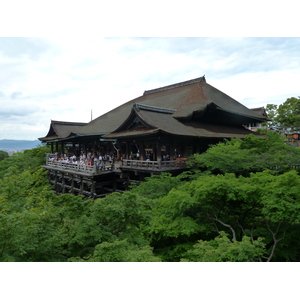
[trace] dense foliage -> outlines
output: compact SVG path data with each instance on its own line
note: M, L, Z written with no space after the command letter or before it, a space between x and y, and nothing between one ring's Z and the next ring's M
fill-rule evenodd
M273 171L279 173L289 170L292 165L300 165L300 149L285 144L284 137L275 132L268 132L264 138L258 138L251 134L244 139L233 139L211 146L203 155L195 154L190 161L190 166L194 166L197 168L203 168L215 173L233 173L240 175L248 176L252 172L259 172L268 169Z
M172 176L167 173L150 177L140 184L123 193L113 193L103 198L91 199L71 194L56 195L47 182L46 171L41 166L48 148L39 147L0 161L0 261L89 261L139 262L180 261L186 262L207 261L300 261L300 243L298 238L300 226L300 178L296 170L291 170L290 165L299 163L300 155L299 150L286 145L280 136L272 133L265 139L249 136L243 140L236 139L213 146L205 153L191 157L193 169L178 176Z
M289 129L293 131L297 131L300 130L300 97L296 98L297 97L291 97L286 100L283 104L278 105L272 104L268 104L266 107L266 111L270 119L273 121L269 123L269 127L278 129L282 130Z
M0 161L4 159L9 157L8 153L5 151L1 151L0 149Z

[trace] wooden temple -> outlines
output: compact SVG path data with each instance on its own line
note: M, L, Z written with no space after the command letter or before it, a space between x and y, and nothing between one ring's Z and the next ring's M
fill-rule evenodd
M111 192L124 190L128 185L130 181L141 181L144 177L163 172L170 172L176 174L187 169L186 162L190 155L206 151L209 145L217 143L225 139L242 138L254 132L244 127L245 124L257 124L269 120L262 109L251 110L229 96L208 84L204 76L198 78L151 90L145 91L142 96L135 98L87 123L52 121L47 136L38 139L52 147L47 159L45 168L49 170L49 181L54 185L57 192L71 192L83 194L92 197L99 197ZM62 159L73 155L73 162ZM101 161L104 156L109 158Z

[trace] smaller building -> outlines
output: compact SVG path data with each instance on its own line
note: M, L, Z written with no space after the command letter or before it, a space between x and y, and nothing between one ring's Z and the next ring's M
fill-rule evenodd
M258 132L258 130L262 130L267 129L266 122L267 121L271 121L271 119L268 119L268 117L266 111L264 107L260 107L256 108L251 108L251 110L257 113L263 117L264 118L266 118L265 121L262 122L262 121L246 124L244 124L245 128L247 128L252 131L254 132Z

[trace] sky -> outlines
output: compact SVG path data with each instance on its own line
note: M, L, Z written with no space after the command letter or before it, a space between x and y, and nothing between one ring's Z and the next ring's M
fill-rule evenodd
M249 108L265 106L269 103L281 105L287 98L300 96L299 84L300 78L300 38L261 37L229 38L208 37L130 38L108 38L102 37L68 38L53 37L49 38L4 37L0 39L0 139L19 139L34 140L47 134L51 120L87 122L126 102L142 95L144 91L195 78L205 75L207 83L222 91Z
M134 1L112 2L93 8L94 1L86 0L87 5L83 6L78 1L72 2L72 10L64 1L60 2L53 0L52 5L45 8L41 1L18 2L18 12L14 0L11 0L2 11L0 23L0 139L17 139L34 140L47 134L51 120L78 122L87 122L126 102L142 95L144 91L200 77L205 75L207 83L225 93L249 108L264 106L270 103L281 105L287 98L300 96L299 86L300 72L300 39L295 31L298 17L297 10L293 10L287 1L285 7L288 11L288 19L283 19L284 10L273 2L272 9L268 22L262 9L270 10L263 2L252 1L251 4L237 1L185 1L185 7L190 8L187 17L183 12L182 2L152 1L153 6L142 7L137 0L131 14L126 11ZM231 15L223 13L234 2L236 10ZM282 31L283 24L287 24L292 34L285 36L286 31ZM36 10L28 10L29 3L33 3ZM260 30L252 32L255 23ZM247 12L243 15L238 13L238 9ZM203 11L213 12L213 16ZM163 11L168 11L167 18ZM260 10L256 10L259 2ZM219 9L215 10L216 2ZM10 29L2 32L3 28ZM275 33L270 28L275 28Z

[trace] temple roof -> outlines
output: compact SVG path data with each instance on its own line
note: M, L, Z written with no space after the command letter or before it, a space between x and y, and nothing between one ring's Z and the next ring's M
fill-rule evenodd
M130 128L122 127L122 126L112 133L104 136L104 138L125 138L141 136L157 133L159 131L173 135L191 137L204 137L227 138L237 137L241 138L252 132L242 126L238 126L219 124L207 123L199 122L196 118L183 123L175 118L169 113L161 111L148 110L145 106L145 109L140 107L138 110L133 105L133 112L124 124L129 123L130 119L136 121L136 116L140 120L140 124L144 124L143 127Z
M77 122L73 122L59 121L51 120L50 127L48 132L46 136L38 139L44 142L51 140L66 138L67 137L78 132L81 127L87 125L88 123Z
M217 127L223 128L228 127L234 133L232 124L225 124L227 119L229 122L235 119L240 125L251 122L258 122L267 121L267 117L260 111L252 110L243 105L229 96L208 84L204 76L198 78L174 84L151 90L145 91L143 95L127 102L104 114L86 124L82 123L70 123L67 125L51 124L58 138L66 137L72 133L80 135L101 135L106 137L112 137L117 135L116 130L124 130L124 124L131 114L133 107L143 122L149 123L149 127L159 129L174 134L194 136L212 136L213 134L223 136ZM187 125L187 123L195 118L197 116L198 124L203 123L201 128ZM215 122L215 130L205 128L208 118L212 118L212 122ZM222 127L218 122L219 116L228 118L223 120ZM50 130L48 135L40 140L45 141L45 137L51 139ZM136 130L131 133L127 132L127 135L133 134L137 134ZM230 137L229 130L226 137ZM247 134L239 132L235 134Z
M188 81L149 91L147 91L141 96L125 103L122 105L95 119L85 126L80 129L81 134L89 134L108 133L112 132L122 124L124 120L130 113L134 103L142 105L146 105L158 107L164 109L174 110L173 117L176 118L188 118L192 116L194 112L200 112L205 110L209 104L214 104L221 109L257 121L267 119L258 113L249 109L224 93L211 86L201 76L200 78Z
M268 118L268 119L267 120L271 121L271 118L270 120L267 116L267 115L266 111L264 107L259 107L255 108L251 108L251 110L255 112L261 116L262 117Z

